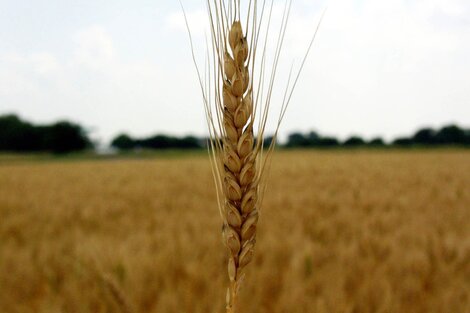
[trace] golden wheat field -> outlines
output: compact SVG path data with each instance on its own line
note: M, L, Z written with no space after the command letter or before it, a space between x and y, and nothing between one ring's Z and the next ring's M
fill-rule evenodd
M255 257L241 292L241 313L366 313L370 312L395 313L470 313L470 150L416 151L360 151L292 151L275 153L268 187L261 214ZM221 239L221 225L208 158L203 154L168 158L73 161L3 161L0 165L0 313L75 313L121 312L126 301L132 312L160 313L200 313L223 312L226 281L226 252Z

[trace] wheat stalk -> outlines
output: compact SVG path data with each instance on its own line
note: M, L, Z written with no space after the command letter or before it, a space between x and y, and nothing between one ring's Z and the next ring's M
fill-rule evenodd
M223 221L223 238L228 250L228 274L230 281L226 299L227 303L226 307L227 313L236 313L238 293L245 275L246 266L251 262L254 252L257 225L265 187L265 178L280 126L320 24L319 23L296 76L292 79L292 68L287 82L276 128L272 142L265 153L264 148L264 136L280 54L284 41L292 0L286 0L281 24L277 38L272 67L269 73L266 68L267 59L268 35L270 31L273 6L273 0L267 6L265 1L250 0L246 6L247 10L245 33L241 20L241 0L206 0L208 9L211 32L211 49L208 48L205 72L203 77L196 61L190 27L184 13L191 45L191 49L201 88L210 137L209 151L216 187L219 211ZM258 46L261 52L258 56Z

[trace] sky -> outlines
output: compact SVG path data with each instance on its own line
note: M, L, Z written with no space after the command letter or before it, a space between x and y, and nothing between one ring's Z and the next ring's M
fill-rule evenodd
M207 133L201 93L191 56L187 31L178 1L158 0L16 0L0 0L0 114L15 113L35 123L48 123L63 119L75 121L85 126L93 138L105 143L121 132L139 137L160 133L182 136L190 134L203 135ZM307 132L312 130L342 138L358 135L368 138L382 136L388 139L410 134L420 127L428 126L437 128L452 122L470 128L470 0L294 0L277 77L276 90L283 90L291 63L298 66L325 7L326 13L294 94L281 129L282 136L295 131ZM198 62L204 66L205 38L208 34L205 0L182 0L192 30ZM275 1L273 28L280 23L283 1ZM271 114L276 118L279 101L274 101ZM271 119L268 129L272 131L275 125Z

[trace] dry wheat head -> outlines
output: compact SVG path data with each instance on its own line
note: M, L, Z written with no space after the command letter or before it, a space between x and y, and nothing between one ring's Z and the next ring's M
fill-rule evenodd
M238 293L245 274L245 269L253 258L259 212L265 187L266 170L275 144L280 124L284 116L302 69L315 37L311 41L297 74L293 77L289 75L282 102L279 116L272 142L267 150L263 149L264 136L280 54L283 44L292 0L286 0L281 24L273 52L272 68L268 68L266 59L273 7L273 1L246 0L246 10L241 9L242 4L240 0L206 0L211 31L211 48L208 47L206 66L203 75L197 64L191 34L191 29L186 21L194 60L203 96L204 105L210 137L209 146L213 174L216 185L219 210L223 220L223 238L228 250L228 273L230 284L227 293L227 313L235 313ZM242 12L246 13L246 26L244 31L241 19Z
M228 271L231 285L227 293L227 310L230 312L234 310L235 301L243 273L243 270L252 259L258 219L257 201L258 197L258 186L256 160L256 152L254 144L253 121L254 116L253 111L252 90L250 86L250 77L247 62L249 54L248 44L239 21L234 21L228 33L228 39L230 50L224 53L223 84L223 102L224 106L223 123L225 134L223 142L224 204L223 214L224 220L223 234L229 253Z

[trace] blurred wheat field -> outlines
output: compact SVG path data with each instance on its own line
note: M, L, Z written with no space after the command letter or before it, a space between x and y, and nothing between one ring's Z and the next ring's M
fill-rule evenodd
M246 313L316 313L419 312L470 313L470 150L416 151L360 151L292 151L275 153L268 188L261 213L260 226L255 257L241 295L242 311ZM0 162L0 313L119 312L119 308L106 283L107 278L115 283L136 312L181 313L223 312L227 263L220 233L221 226L208 156L193 156L138 160L23 162Z

